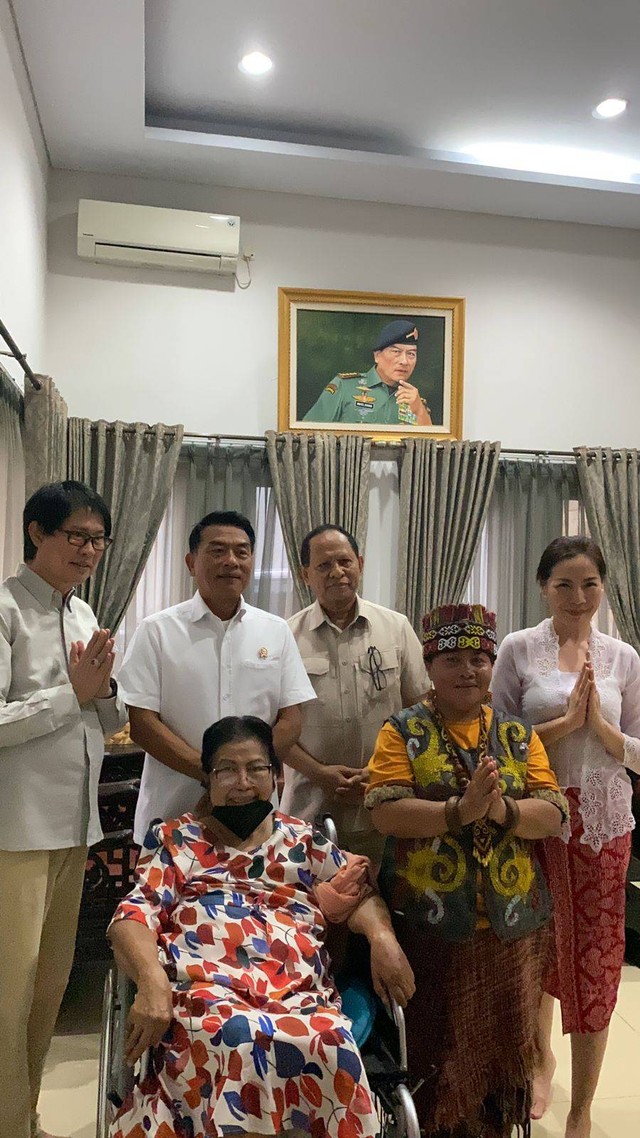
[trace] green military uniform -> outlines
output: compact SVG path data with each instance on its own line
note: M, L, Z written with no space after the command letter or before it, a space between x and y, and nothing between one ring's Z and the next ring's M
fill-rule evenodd
M356 424L415 425L417 421L415 414L405 405L398 404L395 397L397 388L383 383L374 365L366 373L341 373L330 382L312 407L303 417L303 421L322 423L338 422Z

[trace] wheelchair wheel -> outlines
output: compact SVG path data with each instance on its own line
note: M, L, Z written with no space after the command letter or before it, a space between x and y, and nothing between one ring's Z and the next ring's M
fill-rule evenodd
M379 1133L381 1138L420 1138L420 1129L416 1111L410 1092L404 1083L400 1083L395 1086L380 1087L373 1091L373 1095L380 1126Z

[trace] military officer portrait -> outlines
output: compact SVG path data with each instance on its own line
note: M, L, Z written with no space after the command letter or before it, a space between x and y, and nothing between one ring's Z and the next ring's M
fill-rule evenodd
M462 438L464 335L464 298L285 288L278 289L278 430L283 431L358 433L384 438L418 435L455 439Z
M330 381L303 417L303 421L321 423L335 423L427 427L432 426L431 412L419 390L411 381L418 360L419 342L419 330L412 320L396 319L384 325L372 344L373 364L368 370L361 372L340 372Z

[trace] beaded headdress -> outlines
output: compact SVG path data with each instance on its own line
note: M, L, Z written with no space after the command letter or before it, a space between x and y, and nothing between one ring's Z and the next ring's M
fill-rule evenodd
M460 604L439 606L423 617L423 653L425 660L429 660L438 653L468 648L477 651L486 652L494 662L497 652L496 615L479 604L471 605Z

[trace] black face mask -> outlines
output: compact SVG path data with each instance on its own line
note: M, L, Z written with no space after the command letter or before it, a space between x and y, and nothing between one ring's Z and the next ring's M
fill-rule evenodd
M255 799L249 802L238 805L225 805L212 807L211 816L221 823L234 834L241 839L247 838L273 810L273 804L268 800Z

